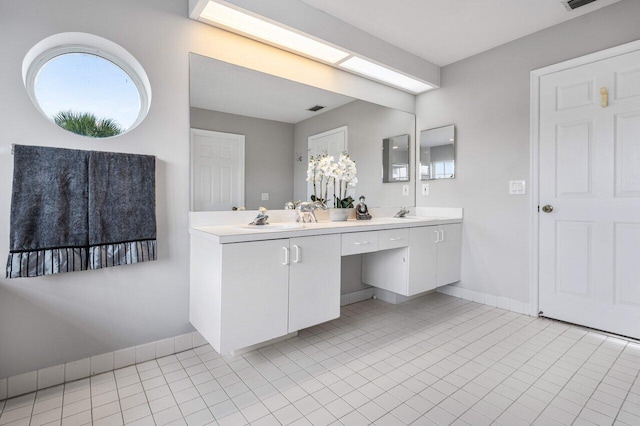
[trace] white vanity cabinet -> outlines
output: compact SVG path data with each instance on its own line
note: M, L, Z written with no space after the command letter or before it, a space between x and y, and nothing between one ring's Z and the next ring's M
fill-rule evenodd
M220 353L226 353L276 338L301 329L339 317L341 243L339 234L223 244L201 238L191 238L191 274L190 321L209 343Z
M362 262L362 282L383 289L406 296L411 296L443 286L460 280L461 260L461 223L444 225L415 227L408 229L408 247L393 248L363 255ZM402 241L400 236L391 237L398 244Z
M406 296L414 295L460 280L461 212L459 217L426 217L419 219L380 218L369 221L327 222L296 224L284 222L292 226L252 227L236 223L244 220L233 219L236 224L216 226L192 226L190 233L190 322L218 353L224 354L264 343L339 317L340 313L341 256L362 255L362 282Z

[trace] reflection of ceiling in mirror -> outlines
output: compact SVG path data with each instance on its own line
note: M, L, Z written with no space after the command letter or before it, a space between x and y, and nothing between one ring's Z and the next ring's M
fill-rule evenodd
M432 129L424 130L420 132L420 146L422 147L435 146L448 145L454 143L455 133L455 129L454 125L450 125Z
M356 100L345 96L224 62L190 53L190 106L205 109L252 117L294 124ZM317 105L326 107L318 112L311 112L306 110Z

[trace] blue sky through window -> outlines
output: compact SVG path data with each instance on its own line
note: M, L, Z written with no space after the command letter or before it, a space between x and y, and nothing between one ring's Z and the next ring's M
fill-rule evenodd
M40 70L35 81L34 92L38 103L46 115L50 118L61 111L88 112L93 114L99 119L110 118L115 120L124 132L131 127L138 117L141 107L139 94L135 85L127 73L114 63L96 55L81 53L68 53L52 58Z

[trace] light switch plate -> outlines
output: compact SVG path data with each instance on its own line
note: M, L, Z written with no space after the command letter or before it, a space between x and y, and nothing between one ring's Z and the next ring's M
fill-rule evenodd
M404 196L408 196L409 194L409 185L403 185L402 190L403 197Z
M269 193L262 193L261 196L262 201L270 200L269 199Z
M509 194L512 195L522 195L526 194L526 184L525 180L513 180L509 181Z
M429 184L425 183L426 184L422 184L422 189L421 193L423 196L427 196L430 195L430 189Z

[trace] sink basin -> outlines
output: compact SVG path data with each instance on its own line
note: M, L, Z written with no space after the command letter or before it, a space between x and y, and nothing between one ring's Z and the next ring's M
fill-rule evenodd
M272 223L265 225L236 225L244 230L263 231L293 230L296 229L304 228L304 223L292 222L290 223Z

